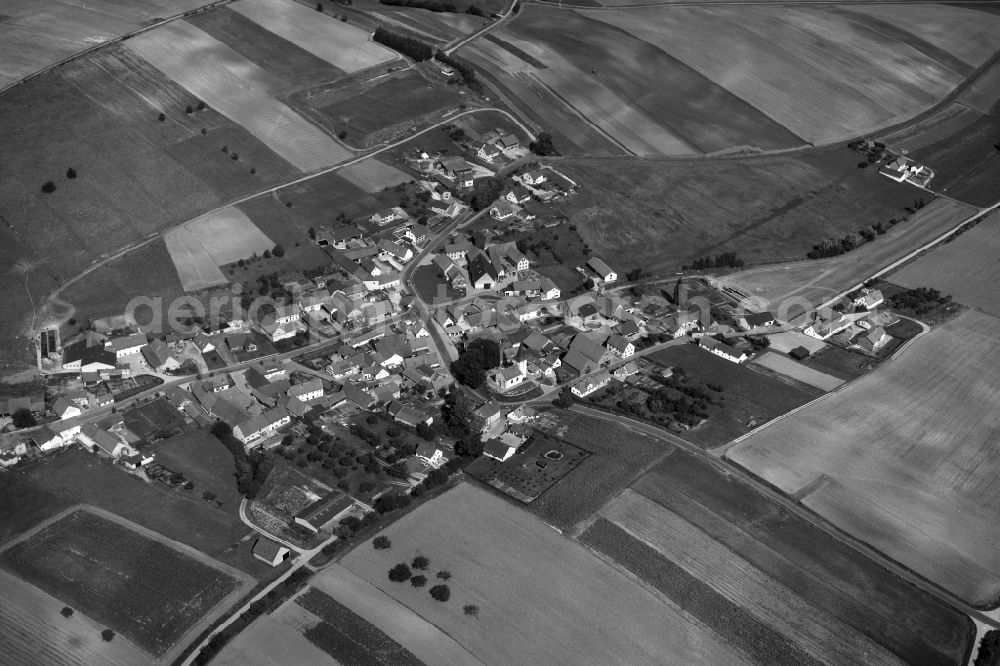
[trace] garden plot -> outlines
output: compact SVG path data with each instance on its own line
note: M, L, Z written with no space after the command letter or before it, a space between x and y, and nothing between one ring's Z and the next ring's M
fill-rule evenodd
M274 97L285 89L283 82L206 33L183 21L177 21L132 39L126 44L130 49L212 107L244 127L271 149L301 171L312 171L344 161L351 154L338 143Z
M242 0L233 4L231 8L272 32L348 73L397 59L396 53L369 40L367 32L355 26L324 14L320 14L293 0Z
M995 445L1000 428L1000 320L971 310L912 342L893 362L857 381L850 389L833 393L799 412L794 419L785 419L755 433L731 449L726 457L789 494L804 493L803 503L839 527L975 606L995 603L1000 594L1000 555L994 547L1000 537L1000 506Z

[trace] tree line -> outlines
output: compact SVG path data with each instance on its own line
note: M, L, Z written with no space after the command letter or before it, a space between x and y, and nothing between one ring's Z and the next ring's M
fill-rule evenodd
M898 218L891 218L887 224L883 222L860 229L855 233L849 233L839 239L826 239L812 248L807 254L808 259L815 259L836 256L846 253L865 243L873 240L878 236L887 232L889 228L907 219L911 215L926 205L924 199L920 198L912 205L905 208L906 214Z
M221 421L214 424L211 428L211 433L229 449L234 458L236 469L235 474L238 491L249 499L254 499L262 486L273 467L273 458L263 451L258 449L253 450L248 454L243 444L232 433L232 428L227 424Z
M706 256L695 260L692 264L683 266L683 270L699 270L715 268L738 268L744 266L744 261L734 253L724 253L714 256Z
M403 54L418 62L430 60L434 54L432 46L415 38L380 27L375 30L373 37L374 41L378 42Z

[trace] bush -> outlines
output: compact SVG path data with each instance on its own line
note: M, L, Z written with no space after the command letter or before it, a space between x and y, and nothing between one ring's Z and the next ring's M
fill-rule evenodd
M71 617L74 613L73 609L65 605L60 612L63 617L67 618Z
M440 602L447 602L450 598L450 588L444 584L440 584L432 587L430 591L431 596L436 600Z
M559 154L556 150L551 136L548 132L542 131L537 136L535 140L529 143L529 150L536 155L543 156L557 155Z
M162 112L158 114L158 119L160 122L164 122L166 118L166 117L165 113L162 113Z
M404 582L411 577L411 569L404 563L399 563L389 570L388 575L389 580L393 582Z
M411 564L412 568L416 570L427 570L429 564L429 560L426 556L419 555L414 557Z
M449 580L452 575L448 570L442 570L436 573L436 578L443 580Z
M66 176L69 179L75 179L77 176L77 171L73 168L71 167L67 169Z
M373 546L376 550L380 550L389 549L391 546L391 542L388 537L382 535L375 537L372 542Z
M42 192L47 194L56 191L56 186L51 180L44 183L41 188Z
M426 576L422 575L415 575L410 580L411 585L416 588L424 587L427 582Z
M466 615L473 616L478 616L479 612L479 607L475 605L470 604L463 606L463 611Z
M101 636L104 641L109 642L114 638L115 632L108 627L101 632Z

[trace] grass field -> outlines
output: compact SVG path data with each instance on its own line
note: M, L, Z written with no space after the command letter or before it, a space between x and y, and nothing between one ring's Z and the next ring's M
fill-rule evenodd
M13 664L54 664L78 666L88 666L99 663L120 666L145 663L150 660L149 655L122 635L109 642L102 639L100 635L105 626L86 616L78 610L68 619L59 614L65 603L30 584L0 569L0 627L0 642L5 662Z
M163 18L207 4L206 0L143 0L139 2L122 3L115 0L58 0L42 5L31 0L6 0L2 6L3 19L0 23L0 88L7 86L24 77L71 55L139 28L154 18Z
M806 403L818 394L784 382L746 366L730 362L692 345L683 345L665 349L648 356L651 360L665 367L683 368L692 382L721 384L724 388L722 408L710 407L708 421L693 429L681 432L679 436L708 449L722 444L748 432L748 422L755 421L759 425Z
M237 568L259 579L272 575L270 567L253 558L250 553L252 542L241 541L253 533L238 518L236 505L215 509L199 498L187 496L187 491L168 489L159 484L151 484L125 473L108 460L74 449L20 469L6 476L0 489L5 499L0 517L0 542L4 542L49 518L73 504L83 502L114 513L174 540L192 547L219 561Z
M845 254L825 259L801 261L753 268L728 275L720 280L723 284L733 286L752 296L760 306L777 312L790 307L797 308L797 299L804 299L814 306L823 303L842 291L862 282L878 271L957 226L975 213L975 209L946 199L939 199L930 203L907 220L892 227L886 234ZM797 309L788 311L793 316Z
M582 540L606 553L618 562L655 586L701 620L756 657L760 663L836 663L901 664L894 655L820 608L814 607L796 594L678 515L633 491L627 490L602 509L601 518L583 534Z
M338 176L368 193L374 193L400 184L412 182L413 178L406 173L390 165L373 158L370 158L344 168L338 171Z
M169 469L182 474L194 484L194 488L188 492L192 497L201 498L204 492L212 492L216 497L212 504L228 510L235 510L242 499L236 488L234 459L232 455L219 440L204 429L198 429L189 431L157 443L153 449L157 462Z
M1000 279L1000 268L997 264L996 258L1000 249L1000 214L993 213L973 228L946 244L919 258L891 275L892 282L908 288L933 287L944 293L952 295L956 301L1000 316L1000 296L995 287Z
M992 491L996 476L990 464L992 443L1000 430L995 401L1000 392L1000 358L995 350L1000 336L1000 320L977 312L968 312L917 340L898 358L845 391L835 393L789 419L760 431L731 449L726 456L791 495L820 480L802 499L803 503L841 528L974 605L995 604L1000 592L1000 559L992 545L998 536L994 527L1000 505Z
M856 167L857 154L845 148L796 157L775 156L744 161L668 165L654 161L563 159L552 164L581 186L573 197L549 205L554 211L567 217L590 247L600 249L601 257L623 272L639 266L651 272L676 271L700 257L735 251L747 264L803 259L811 247L826 238L837 237L899 214L919 196L914 189Z
M601 505L631 482L645 469L672 451L673 447L659 440L577 412L554 411L549 414L560 422L553 432L591 454L581 464L529 505L529 510L547 522L565 530L570 530L596 512Z
M336 132L347 131L346 141L353 145L363 145L367 136L401 123L416 124L421 116L432 114L437 121L446 110L457 108L463 100L453 87L443 86L443 81L433 84L415 71L405 71L377 78L374 85L368 82L334 89L321 93L312 94L304 101L328 121L328 126Z
M287 82L259 67L230 47L189 23L177 21L135 38L127 42L127 48L144 59L187 90L242 126L280 156L300 170L308 172L346 160L351 154L333 139L311 124L275 97L287 88Z
M769 351L754 360L754 364L762 366L779 374L784 375L824 391L831 391L843 384L845 380L824 373L809 367L786 356Z
M319 664L330 663L330 657L322 650L305 639L303 630L319 621L313 614L290 600L276 610L262 615L254 621L252 625L240 633L231 641L212 659L212 663L233 666L252 664L259 666L282 666L286 664Z
M177 430L185 426L184 417L163 397L130 409L122 414L125 425L133 432L140 437L147 440L161 432Z
M4 549L0 555L0 563L18 576L127 637L152 655L161 656L217 604L247 585L248 577L220 567L207 558L111 515L82 509L73 511L48 523Z
M227 281L218 268L274 248L276 243L257 228L244 212L235 207L227 207L199 217L165 234L165 242L173 260L180 280L186 291L193 291Z
M815 608L870 639L906 663L963 664L973 635L971 620L879 566L875 562L720 471L707 462L677 451L634 484L632 489L679 516ZM685 566L706 566L685 562Z
M346 22L342 22L324 13L318 13L306 6L293 0L244 0L232 5L232 9L268 30L346 72L350 73L396 59L394 52L368 39L368 33Z
M536 519L503 500L465 483L439 498L422 505L383 531L393 544L389 550L356 549L343 558L343 565L448 633L482 662L509 664L566 663L585 664L632 663L745 663L745 658L726 643L582 547L566 539ZM411 559L418 552L430 558L432 569L443 568L450 570L452 597L448 603L437 602L424 590L389 581L385 572L397 562ZM477 618L466 617L461 610L464 604L477 604L480 610Z

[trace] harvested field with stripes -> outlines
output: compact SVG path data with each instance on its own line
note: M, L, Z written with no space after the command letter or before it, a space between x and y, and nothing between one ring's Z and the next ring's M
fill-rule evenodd
M891 282L908 288L933 287L945 294L952 295L956 301L985 311L1000 317L1000 292L996 289L1000 281L1000 264L996 261L1000 253L1000 213L994 212L973 228L946 244L921 257L889 276Z
M0 89L26 76L79 52L118 37L141 27L156 18L165 18L209 3L209 0L140 0L125 2L118 0L53 0L42 3L32 0L5 0L0 10Z
M630 663L688 664L697 663L732 664L749 663L745 656L698 623L580 545L564 537L528 513L485 490L464 482L444 495L416 508L382 531L393 543L389 550L374 550L364 543L341 559L344 566L446 632L483 663L526 664L553 663L591 664ZM435 600L424 590L388 580L386 573L397 562L408 561L418 553L430 558L431 570L448 569L451 598L446 604ZM478 617L465 616L461 608L468 603L479 606Z
M1000 556L994 546L1000 537L1000 505L996 491L998 477L993 449L1000 430L1000 320L971 310L915 340L900 356L843 391L833 393L790 418L765 428L730 449L726 457L790 494L803 494L800 501L836 525L975 606L995 605L1000 597Z
M276 153L300 170L306 172L337 164L349 158L350 152L275 97L287 88L287 83L253 63L228 46L188 23L178 21L130 40L127 47L207 104L244 127Z
M791 592L783 598L785 603L805 603L832 618L837 625L851 628L840 637L856 646L871 641L908 664L965 664L974 634L972 621L966 615L954 610L798 516L698 458L678 450L633 484L631 489L683 519L780 586ZM740 584L766 584L767 596L758 598L757 603L773 603L779 590L755 574ZM685 544L682 537L663 550L678 554L698 543L711 545L700 537L692 544ZM680 560L676 565L696 571L703 564ZM811 641L819 639L821 628L806 628ZM703 556L714 558L713 552L725 555L714 546ZM705 581L712 585L720 584L712 574ZM739 565L738 560L725 558L721 562ZM807 621L806 616L796 616L793 620ZM764 608L756 607L756 613L763 614ZM829 643L827 649L840 649ZM754 613L753 603L746 608Z
M600 516L614 526L596 524L583 535L582 540L595 546L643 578L649 576L646 565L660 570L661 590L719 632L730 632L728 638L756 655L761 663L779 664L829 663L902 664L902 660L821 608L817 608L675 513L632 490L628 490L601 509ZM642 556L644 549L631 541L638 541L652 551Z
M331 64L344 72L351 73L399 58L394 52L370 40L366 31L328 15L316 12L304 5L293 0L242 0L231 5L232 9L268 30Z
M548 103L584 117L619 148L638 154L676 154L766 150L846 141L904 121L940 102L1000 46L1000 17L969 9L949 6L825 7L713 6L709 3L699 6L670 7L656 6L601 11L529 6L501 28L461 50L531 110L539 103L514 83L515 74L544 84L558 99Z

